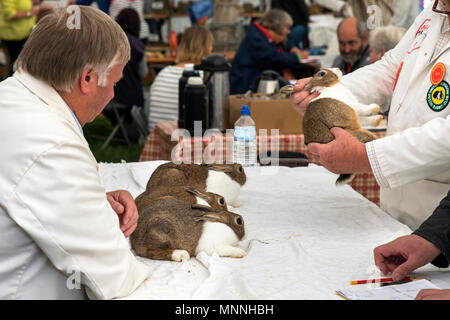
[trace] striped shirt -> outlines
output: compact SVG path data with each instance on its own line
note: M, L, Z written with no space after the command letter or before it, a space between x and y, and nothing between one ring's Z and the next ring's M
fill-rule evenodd
M132 8L136 10L139 16L140 22L140 30L139 39L147 39L149 35L149 27L147 23L144 19L143 13L144 1L142 0L111 0L109 11L109 15L114 19L116 19L121 10L127 8Z
M157 122L175 121L178 120L178 83L185 68L173 66L167 66L159 72L150 89L150 93L148 101L149 105L148 118L149 130L152 131Z

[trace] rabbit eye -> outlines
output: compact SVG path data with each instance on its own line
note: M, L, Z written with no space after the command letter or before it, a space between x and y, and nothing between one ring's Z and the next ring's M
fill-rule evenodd
M220 198L219 201L220 204L223 205L225 204L224 198Z
M321 71L320 73L319 71L318 77L320 77L320 78L325 76L326 74L326 72L325 71Z
M240 171L238 172L242 172L243 168L242 170L242 166L239 166L238 170Z
M236 221L236 222L238 225L242 225L242 219L241 218L237 218Z

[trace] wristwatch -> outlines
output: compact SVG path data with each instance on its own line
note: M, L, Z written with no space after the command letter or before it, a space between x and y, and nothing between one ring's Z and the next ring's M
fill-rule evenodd
M31 11L29 11L31 10L27 11L26 15L27 17L31 17Z

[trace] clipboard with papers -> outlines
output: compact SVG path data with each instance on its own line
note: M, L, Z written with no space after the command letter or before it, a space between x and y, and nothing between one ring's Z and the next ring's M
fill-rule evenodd
M440 289L425 278L420 280L412 281L402 284L386 286L382 286L374 288L366 285L344 289L336 290L336 294L346 300L414 300L421 289Z

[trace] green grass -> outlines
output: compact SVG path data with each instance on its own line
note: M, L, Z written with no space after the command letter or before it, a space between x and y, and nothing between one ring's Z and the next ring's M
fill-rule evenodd
M101 114L92 122L85 125L83 129L84 135L98 163L99 162L110 162L114 163L121 162L121 160L125 160L127 162L138 162L140 154L143 148L143 145L133 141L129 147L125 142L120 142L113 139L105 149L101 150L103 144L107 137L113 129L113 127L107 118ZM120 138L121 134L120 131L114 136Z

